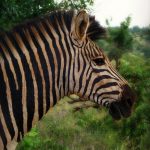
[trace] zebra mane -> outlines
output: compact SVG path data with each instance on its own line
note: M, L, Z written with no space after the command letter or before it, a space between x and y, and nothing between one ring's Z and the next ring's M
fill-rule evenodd
M0 38L2 38L5 34L10 33L16 32L19 33L23 31L23 29L31 28L29 27L33 26L37 26L41 23L43 23L46 21L44 20L49 20L52 26L57 30L57 23L58 21L60 25L62 24L63 26L62 17L69 32L71 29L71 25L72 21L75 11L73 10L64 11L66 10L60 10L58 11L54 11L42 16L29 20L27 20L14 27L9 31L0 30ZM95 41L105 36L106 30L100 25L98 21L96 21L94 16L89 15L89 19L90 23L88 28L87 31L87 35L91 40Z
M101 38L105 37L106 33L106 29L105 28L101 26L99 22L95 20L95 16L89 16L90 24L87 31L87 35L91 40L95 41Z

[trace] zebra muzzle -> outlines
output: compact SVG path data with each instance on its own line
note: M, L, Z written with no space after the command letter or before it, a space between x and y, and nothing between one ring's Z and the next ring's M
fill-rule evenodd
M116 101L111 103L109 108L109 112L112 117L116 120L120 120L122 117L125 118L129 117L131 114L133 105L135 101L135 95L133 91L132 91L128 85L125 85L123 88L123 90L122 97L120 101Z

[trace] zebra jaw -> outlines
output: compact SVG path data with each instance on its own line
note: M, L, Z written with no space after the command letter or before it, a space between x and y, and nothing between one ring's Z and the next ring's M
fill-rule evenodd
M73 104L80 103L80 106L75 106L74 108L74 112L75 112L79 111L83 109L94 108L100 108L100 105L93 102L89 100L81 98L73 94L74 95L70 95L69 98L72 100L67 102L70 104Z

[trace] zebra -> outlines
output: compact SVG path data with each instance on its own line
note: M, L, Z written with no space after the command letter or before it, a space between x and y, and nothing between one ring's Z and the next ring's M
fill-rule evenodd
M18 25L9 31L6 31L0 34L0 150L13 149L14 143L19 142L24 136L43 116L52 107L63 97L71 94L75 94L82 98L91 100L97 104L107 107L111 116L115 119L118 120L124 117L129 117L131 114L133 104L135 100L135 96L128 83L112 66L109 60L101 48L99 48L95 41L103 36L106 31L92 15L83 10L78 11L74 10L69 10L67 11L62 10L56 11L50 13Z

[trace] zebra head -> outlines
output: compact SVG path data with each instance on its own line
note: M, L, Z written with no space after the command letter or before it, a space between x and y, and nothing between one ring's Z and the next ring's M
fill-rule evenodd
M73 44L74 56L74 60L72 64L73 68L73 76L70 85L72 93L75 93L82 98L86 99L90 99L98 104L109 108L109 112L114 119L119 119L122 117L126 117L130 116L132 107L135 99L134 95L127 82L113 67L101 48L99 48L97 44L93 41L95 40L104 33L104 28L101 27L97 21L95 21L95 18L89 15L84 11L79 11L74 17L72 23L72 27L70 35Z

